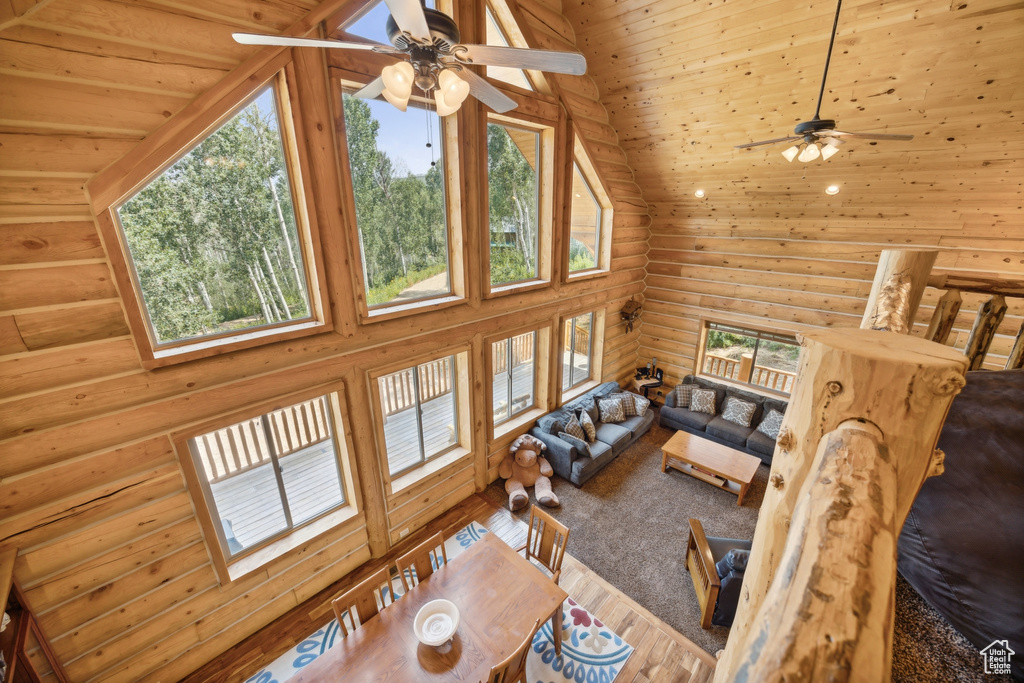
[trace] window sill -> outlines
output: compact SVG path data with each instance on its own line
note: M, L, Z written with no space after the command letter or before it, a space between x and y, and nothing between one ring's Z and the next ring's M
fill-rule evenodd
M360 516L354 504L349 504L293 530L290 534L268 544L228 564L228 577L221 577L222 585L237 580L261 568L270 562L321 535Z
M725 386L761 395L767 398L790 400L791 394L782 392L757 385L740 382L715 375L700 373L695 376L719 383Z
M573 399L600 385L602 383L597 380L590 380L565 391L562 394L562 402L564 403Z
M465 298L453 295L443 297L418 300L400 304L387 304L371 309L360 317L362 323L372 323L384 321L425 312L443 309L465 302Z
M418 482L471 454L470 449L459 446L439 457L435 458L412 470L402 474L390 482L390 493L393 495L414 485Z
M528 410L515 416L509 420L493 427L493 436L495 440L520 429L525 425L529 424L545 414L547 412L541 408L536 407Z
M484 298L493 298L536 290L542 289L551 285L550 281L546 280L530 280L530 281L494 286L486 293Z
M329 330L328 323L317 320L308 320L295 324L258 329L227 336L218 337L161 349L154 349L152 359L147 358L143 360L143 365L147 370L261 345L320 333Z
M606 276L609 274L609 270L596 268L584 271L580 271L575 273L570 273L567 277L567 282L569 283L588 280Z

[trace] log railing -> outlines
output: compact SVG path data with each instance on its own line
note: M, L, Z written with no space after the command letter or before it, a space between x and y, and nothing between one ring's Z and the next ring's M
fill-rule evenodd
M323 398L319 397L214 431L195 438L193 444L209 482L214 483L242 473L271 460L271 449L268 443L268 434L275 453L281 458L329 438L331 434L326 404Z
M412 368L378 378L382 407L385 419L416 405L416 383L419 387L419 400L421 404L452 392L452 360L450 356L431 361ZM412 372L416 373L415 380Z
M785 393L791 392L795 378L795 373L766 366L756 365L750 368L750 357L747 353L742 359L731 359L724 356L709 353L705 355L703 374L744 382ZM744 378L749 369L751 374L749 381Z

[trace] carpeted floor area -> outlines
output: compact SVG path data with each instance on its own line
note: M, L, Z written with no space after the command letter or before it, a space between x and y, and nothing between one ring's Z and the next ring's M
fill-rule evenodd
M562 507L550 510L555 517L570 528L568 552L711 654L724 647L729 630L721 627L701 630L696 596L684 563L689 517L700 519L708 535L752 539L770 468L761 465L741 508L736 505L736 496L677 471L660 472L661 448L674 431L659 427L656 420L651 430L579 489L556 476L552 480ZM1001 680L994 676L983 676L979 651L929 606L902 577L898 576L894 646L893 681L903 683L922 681L977 681ZM508 506L503 480L499 479L485 490L485 495L500 505ZM529 507L514 514L525 520L529 515Z

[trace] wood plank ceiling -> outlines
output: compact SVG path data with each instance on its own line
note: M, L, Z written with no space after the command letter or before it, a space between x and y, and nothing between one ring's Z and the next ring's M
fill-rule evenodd
M657 356L675 377L692 369L699 317L730 318L777 327L858 326L880 249L900 246L940 249L935 271L977 271L990 277L1024 277L1024 231L1021 227L1024 132L1021 120L1024 5L1008 0L909 1L849 0L843 5L821 116L837 120L840 130L914 134L913 142L849 141L829 162L789 163L779 154L788 144L738 150L733 145L790 135L795 124L813 116L836 5L834 0L722 0L652 3L645 0L572 0L563 4L650 209L652 224L641 356ZM991 349L989 367L1001 367L1024 315L1024 301L1010 298L1010 308ZM966 298L950 342L962 346L983 296ZM927 323L940 290L928 289L917 322ZM823 193L830 183L841 187L838 196Z

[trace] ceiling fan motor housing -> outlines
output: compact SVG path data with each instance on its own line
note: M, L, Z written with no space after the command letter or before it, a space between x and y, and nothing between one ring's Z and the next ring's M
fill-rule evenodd
M803 122L796 125L794 132L797 135L813 134L820 131L829 130L834 130L836 123L834 120L824 120L816 118Z
M448 52L455 45L459 44L461 39L459 30L453 19L444 13L428 8L423 8L424 13L434 48L441 52ZM385 27L389 41L400 50L408 50L412 43L398 26L393 17L389 15Z

